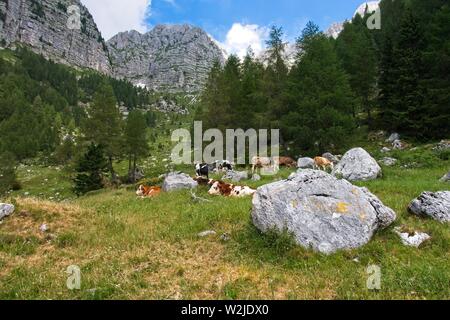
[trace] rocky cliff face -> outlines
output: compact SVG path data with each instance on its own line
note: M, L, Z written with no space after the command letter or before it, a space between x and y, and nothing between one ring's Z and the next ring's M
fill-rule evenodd
M223 61L223 53L214 41L201 29L188 25L159 25L146 34L141 34L136 31L132 31L118 34L107 42L113 67L115 71L115 75L120 78L125 78L137 85L145 86L150 89L161 91L178 91L191 92L198 91L206 81L210 68L216 59Z
M106 74L111 74L111 67L108 56L106 45L90 13L78 0L0 0L0 41L2 46L13 46L19 43L27 45L34 51L56 62L68 64L73 66L90 68ZM72 4L80 8L80 29L70 29L67 24L69 17L67 10Z

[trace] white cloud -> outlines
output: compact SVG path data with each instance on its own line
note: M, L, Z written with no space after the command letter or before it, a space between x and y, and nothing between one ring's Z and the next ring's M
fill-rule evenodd
M82 3L88 8L94 19L104 38L108 39L120 32L134 29L140 32L146 32L148 28L145 19L150 12L151 0L81 0Z
M265 47L265 41L268 35L268 29L254 24L250 24L244 25L240 23L234 23L230 30L228 31L225 42L222 45L225 50L230 54L235 54L242 58L246 55L248 49L250 46L257 56L264 51Z

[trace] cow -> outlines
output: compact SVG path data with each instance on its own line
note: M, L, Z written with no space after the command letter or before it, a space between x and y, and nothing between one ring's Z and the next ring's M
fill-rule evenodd
M293 159L289 157L274 157L274 162L280 167L284 167L293 168L297 167L297 162Z
M161 187L150 187L142 185L140 185L136 193L137 196L143 198L149 197L150 198L155 197L161 194L162 190Z
M216 181L212 179L208 179L203 177L194 177L193 180L197 182L199 186L212 186Z
M326 168L331 168L332 171L334 168L334 163L327 159L322 157L315 157L314 160L315 166L314 164L315 169L317 169L325 171L328 169Z
M227 171L233 171L233 166L230 161L226 160L218 160L214 162L215 170L216 170L220 172Z
M268 157L262 157L256 156L252 158L252 174L254 174L255 173L257 168L268 168L272 166L272 159Z
M232 184L228 184L221 181L216 181L211 187L211 188L208 193L211 195L221 195L227 197L243 197L252 195L257 191L245 186L236 186Z
M209 175L210 169L208 164L202 163L204 164L198 164L195 166L196 176L199 177L207 177L207 179L209 179Z

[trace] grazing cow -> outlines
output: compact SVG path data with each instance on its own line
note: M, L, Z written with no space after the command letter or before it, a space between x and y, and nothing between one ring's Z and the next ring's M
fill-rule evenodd
M158 196L161 192L163 190L159 187L150 187L142 185L140 185L136 193L137 196L140 197L144 198L148 197L150 198Z
M195 168L197 177L207 177L209 180L209 174L210 170L209 169L209 165L207 164L197 164Z
M285 167L292 168L297 167L297 162L293 159L289 157L274 157L274 162L280 167Z
M226 160L218 160L214 162L215 170L222 172L225 171L232 171L233 169L233 167L230 161Z
M272 164L272 162L271 158L267 157L260 157L256 156L252 158L252 174L254 174L255 173L257 168L269 168Z
M334 168L334 163L327 159L322 157L317 157L315 158L314 159L315 165L315 169L317 169L325 171L328 169L326 168L331 168L332 171Z
M230 184L225 183L221 181L216 181L212 186L208 193L211 195L221 195L227 197L243 197L252 195L257 191L245 186L237 186Z

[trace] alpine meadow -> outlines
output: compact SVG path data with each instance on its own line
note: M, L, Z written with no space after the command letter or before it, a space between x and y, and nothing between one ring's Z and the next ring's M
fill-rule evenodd
M125 11L121 1L61 0L0 0L0 300L210 300L267 301L267 306L246 306L245 313L270 314L272 300L450 300L450 3L446 0L386 0L366 2L323 0L322 6L312 1L227 1L228 5L206 1L130 0ZM180 304L177 316L218 316L220 308L210 309L206 305ZM251 5L261 7L257 15Z

